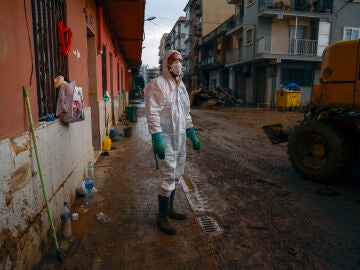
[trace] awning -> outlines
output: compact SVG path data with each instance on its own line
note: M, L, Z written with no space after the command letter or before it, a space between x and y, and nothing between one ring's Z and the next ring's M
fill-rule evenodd
M113 38L115 44L123 54L126 60L128 68L139 68L141 65L141 60L142 46L144 31L144 20L145 4L146 0L104 0L97 3L102 3L104 10L104 21L109 25Z

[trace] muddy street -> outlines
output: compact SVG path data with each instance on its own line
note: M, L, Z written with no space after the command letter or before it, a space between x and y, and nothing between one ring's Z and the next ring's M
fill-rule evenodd
M360 172L356 171L346 177L341 183L321 184L303 180L293 169L287 159L286 144L272 145L262 130L263 125L278 123L290 126L303 118L299 112L284 112L261 109L192 108L192 116L202 148L199 152L192 151L189 141L185 175L180 183L175 205L190 213L186 221L172 221L179 233L175 236L164 235L156 226L157 203L156 174L149 136L142 106L138 107L138 122L133 124L133 136L114 143L109 156L101 156L95 165L97 191L94 205L84 207L84 200L79 196L71 210L79 213L79 220L73 223L73 238L60 244L68 248L68 254L64 262L55 261L52 249L47 251L41 264L37 269L121 269L360 269ZM100 211L112 220L108 223L101 222L95 218Z
M360 256L359 205L360 193L359 174L355 172L342 182L325 185L303 180L294 171L287 159L286 144L272 145L262 132L262 126L273 123L282 123L286 126L291 126L303 117L298 113L290 112L247 110L235 112L220 110L193 110L194 118L203 130L200 134L204 146L200 155L190 154L187 170L194 170L193 165L201 176L192 178L198 187L201 196L206 203L206 207L222 226L224 232L217 238L212 240L212 244L222 262L224 269L360 269Z

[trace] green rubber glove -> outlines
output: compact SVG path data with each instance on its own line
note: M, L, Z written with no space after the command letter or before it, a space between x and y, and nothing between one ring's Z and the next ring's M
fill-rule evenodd
M186 136L192 141L193 145L193 150L199 150L200 148L200 143L196 135L194 128L190 128L186 130Z
M161 160L163 160L165 157L165 147L162 141L162 139L161 132L156 133L152 134L152 139L153 147L154 151Z

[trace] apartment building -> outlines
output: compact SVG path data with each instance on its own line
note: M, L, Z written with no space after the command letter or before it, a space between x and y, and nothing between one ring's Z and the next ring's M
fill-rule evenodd
M205 36L199 39L199 49L200 53L199 60L199 71L198 79L201 87L208 87L212 88L214 87L229 88L229 69L226 65L226 53L232 49L232 40L231 36L226 36L227 32L228 24L232 22L233 16L231 17Z
M152 79L157 77L161 75L160 68L148 68L147 71L147 80L146 82L150 81Z
M313 84L318 81L322 53L326 46L334 42L345 39L359 38L360 22L357 15L360 11L360 3L354 1L334 0L321 0L317 1L305 0L227 0L228 5L235 5L235 15L228 28L227 35L232 37L232 49L226 54L226 65L229 69L229 87L234 90L235 95L246 103L251 105L264 104L274 107L276 91L282 85L292 82L298 83L302 91L301 103L308 103L311 98Z
M186 47L184 60L186 69L183 80L190 88L198 86L201 83L200 78L200 71L199 67L200 65L201 53L199 45L200 39L211 32L234 14L235 8L231 5L227 5L227 0L189 0L184 9L186 14L185 33L185 43Z
M159 54L158 52L159 58L159 65L161 70L161 67L162 61L164 54L165 56L166 51L170 49L170 39L168 39L168 37L169 33L164 33L160 41L159 50Z
M143 77L145 84L149 82L152 79L160 75L161 75L160 69L159 67L149 68L149 66L148 65L145 65L141 66L139 74Z
M185 51L185 28L186 18L182 16L181 15L175 24L167 37L169 46L169 50L170 49L176 50L183 54Z

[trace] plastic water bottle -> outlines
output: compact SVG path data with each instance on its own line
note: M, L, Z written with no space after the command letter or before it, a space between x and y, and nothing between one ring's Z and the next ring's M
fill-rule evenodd
M85 204L90 205L93 203L94 199L94 193L93 186L94 188L93 181L89 176L88 176L85 181Z
M63 230L63 234L64 238L68 238L71 237L72 233L71 222L71 217L70 210L66 202L64 202L64 211L61 215L61 219L63 223L62 222Z
M88 164L88 177L90 177L93 182L95 179L94 164L90 161Z

